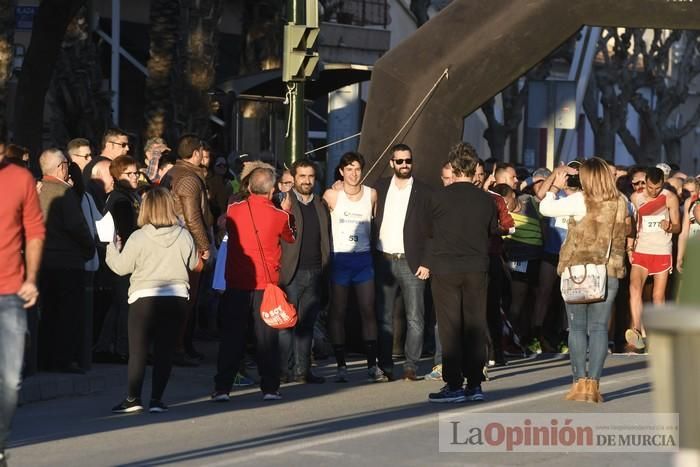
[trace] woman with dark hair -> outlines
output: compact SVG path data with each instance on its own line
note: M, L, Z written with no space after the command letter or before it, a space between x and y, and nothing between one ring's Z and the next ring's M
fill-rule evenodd
M105 214L109 213L113 217L116 233L125 243L133 232L138 228L137 222L141 200L137 192L139 175L137 161L129 156L119 156L111 162L109 171L115 182L114 189L109 193L105 205ZM128 358L127 322L129 277L114 277L112 302L103 323L99 338L95 349L97 361L114 361L125 364Z
M552 191L548 191L540 205L540 211L544 216L553 217L568 216L568 233L561 249L557 271L560 276L568 268L578 265L605 264L607 268L607 286L605 300L583 304L566 303L566 311L570 330L568 342L574 379L572 387L566 396L567 400L598 403L604 401L599 389L599 383L608 349L608 326L612 308L618 289L618 281L626 276L625 253L626 238L631 227L626 198L617 190L613 176L604 160L594 157L583 162L579 170L582 191L560 198ZM567 170L558 170L555 186L563 186L568 175ZM585 362L588 352L588 368Z
M128 324L129 359L128 364L128 391L127 398L111 410L115 413L132 413L142 411L141 395L149 343L153 343L154 359L151 397L149 411L155 413L167 411L167 407L161 400L170 375L176 345L182 323L185 318L189 293L188 272L194 270L198 263L199 259L192 237L186 229L179 225L172 197L166 189L158 187L151 190L145 194L137 223L140 228L132 234L122 247L123 240L119 238L107 246L106 264L117 274L124 277L130 277Z

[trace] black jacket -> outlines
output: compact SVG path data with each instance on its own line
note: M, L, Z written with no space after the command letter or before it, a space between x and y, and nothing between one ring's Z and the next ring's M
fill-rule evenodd
M293 279L297 271L299 262L299 258L304 230L303 216L299 204L300 203L293 191L287 192L290 197L292 205L291 212L294 217L297 235L297 241L292 243L281 242L282 250L279 285L283 286L288 285ZM330 224L330 218L328 210L322 200L318 195L314 195L312 204L315 208L320 224L322 273L326 273L330 264L331 245Z
M409 266L415 274L419 266L427 266L430 240L432 236L431 214L432 200L432 188L414 178L403 228L405 254ZM374 187L377 192L377 208L373 229L374 245L377 245L379 234L383 220L385 204L392 177L380 179Z

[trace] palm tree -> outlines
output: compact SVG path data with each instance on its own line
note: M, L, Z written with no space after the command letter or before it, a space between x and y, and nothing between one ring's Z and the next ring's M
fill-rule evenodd
M149 74L146 80L145 103L146 138L157 137L166 137L172 140L176 134L173 125L175 108L174 77L177 61L177 48L180 26L180 14L181 8L179 0L151 0L150 11L150 44L149 59L147 65Z
M192 0L182 11L185 24L184 28L187 32L181 43L181 55L184 60L183 66L184 72L179 83L178 116L178 125L182 131L195 133L206 139L210 136L210 129L209 120L211 113L211 102L209 92L213 89L218 46L218 27L222 14L222 0Z
M12 74L14 33L15 25L15 10L16 2L13 0L0 0L0 128L6 129L7 94L8 83Z

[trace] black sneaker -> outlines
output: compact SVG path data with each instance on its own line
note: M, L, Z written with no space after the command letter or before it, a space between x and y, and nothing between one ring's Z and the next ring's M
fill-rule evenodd
M135 413L143 411L143 406L140 399L136 398L132 399L127 398L118 405L112 408L112 413Z
M438 393L429 393L429 402L438 403L456 403L465 402L466 400L464 391L461 387L457 389L450 389L449 385L445 385Z
M464 389L464 397L465 395L464 401L484 401L485 397L482 391L481 386L477 386L477 387L469 389Z
M161 413L166 412L168 411L168 407L162 401L154 399L151 399L149 406L149 412L152 413Z

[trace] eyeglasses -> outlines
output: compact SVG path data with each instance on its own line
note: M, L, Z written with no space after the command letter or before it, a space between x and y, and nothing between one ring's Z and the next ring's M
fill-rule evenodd
M86 159L92 158L92 154L90 153L84 155L76 154L71 154L69 155L73 158L76 158L74 157Z
M123 148L125 148L129 146L129 143L127 142L124 143L112 141L108 141L108 143L109 143L120 146Z
M138 176L138 172L123 172L123 176L124 175L131 177L136 177Z
M64 165L65 165L67 169L68 168L70 164L69 162L64 160L64 161L61 162L58 167L60 167Z
M412 158L407 158L405 159L392 159L393 162L397 165L403 165L404 163L410 165L412 165Z
M632 186L646 185L645 184L647 183L643 180L639 180L641 181L634 181L632 182Z

